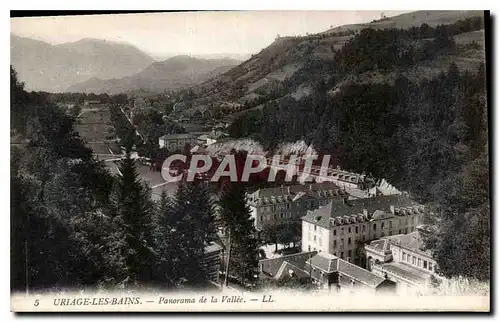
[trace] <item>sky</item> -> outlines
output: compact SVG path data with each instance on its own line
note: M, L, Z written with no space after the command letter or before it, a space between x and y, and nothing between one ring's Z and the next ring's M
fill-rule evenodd
M225 53L240 54L253 54L268 46L278 35L283 36L304 35L308 33L318 33L340 25L367 22L380 18L382 13L389 17L409 11L229 11L209 12L200 12L152 13L109 15L94 15L43 17L11 18L11 34L45 41L54 44L77 41L83 38L94 38L115 41L127 42L152 55L167 55L173 53L200 55Z

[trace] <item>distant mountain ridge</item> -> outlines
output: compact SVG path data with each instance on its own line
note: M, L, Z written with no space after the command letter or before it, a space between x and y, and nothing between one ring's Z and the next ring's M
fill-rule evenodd
M331 80L338 71L331 69L329 64L334 61L336 53L358 33L363 29L407 29L425 24L431 27L447 24L474 17L483 17L484 11L431 11L411 12L367 23L340 26L323 32L302 37L278 37L274 42L239 65L229 71L192 88L196 98L193 104L224 102L241 105L241 110L262 109L265 103L283 99L289 97L298 100L309 95L312 89L311 79ZM476 70L480 63L484 61L483 49L463 50L453 55L446 55L437 60L415 65L406 71L409 77L419 78L432 76L448 66L450 62L456 63L460 69L471 69ZM336 79L334 87L327 89L332 92L345 81L356 79L360 81L390 81L394 73L374 73L359 74L353 73L344 79ZM484 32L474 31L454 36L455 40L462 46L475 42L481 47L484 40ZM232 113L237 116L245 111Z
M154 62L146 68L138 73L127 77L104 80L94 77L86 81L71 86L67 88L68 92L106 93L113 94L139 90L145 90L153 92L162 92L165 90L175 90L205 81L229 70L240 63L240 61L228 58L218 59L201 59L185 55L179 55L160 62Z
M11 63L18 73L20 80L26 83L27 90L37 90L53 92L62 92L69 86L89 79L93 77L106 79L126 77L139 72L155 61L147 54L129 44L87 38L74 42L55 45L29 38L11 35Z

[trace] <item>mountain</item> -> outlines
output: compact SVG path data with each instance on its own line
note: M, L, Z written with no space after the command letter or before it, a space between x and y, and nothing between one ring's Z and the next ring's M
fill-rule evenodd
M162 92L165 90L175 90L190 86L205 81L222 73L226 72L239 63L239 61L229 58L215 59L200 59L185 55L179 55L160 62L155 62L140 72L128 77L102 80L95 77L87 81L70 86L66 91L73 92L82 92L105 93L112 94L140 90L145 90L153 92Z
M139 72L151 64L153 60L150 56L129 44L93 39L83 39L75 42L56 45L33 39L11 35L11 63L18 73L20 79L25 82L28 90L38 90L52 92L62 92L69 86L95 77L104 79L119 78L129 76Z
M322 33L300 37L279 37L270 45L241 64L227 72L192 88L197 97L192 103L219 105L228 103L240 105L239 109L262 108L265 102L270 102L288 97L298 100L310 94L314 82L320 79L330 83L328 90L333 91L347 81L370 81L381 82L394 80L396 71L382 72L380 68L364 73L356 73L354 69L350 72L339 73L334 63L338 52L347 44L353 41L362 29L371 28L377 30L393 28L408 30L412 28L420 33L420 26L424 24L431 29L441 25L447 25L475 17L483 17L483 11L417 11L372 22L338 27ZM447 68L450 62L455 62L460 69L476 69L484 59L484 30L471 29L466 20L464 28L454 31L454 40L461 49L445 55L434 55L432 59L422 60L408 68L403 68L402 73L411 78L418 79L434 75ZM434 36L416 38L409 35L407 40L401 40L402 45L401 50L425 50ZM475 49L469 45L475 42L480 48ZM356 47L351 47L352 54L356 54ZM366 56L369 65L370 52ZM361 42L360 46L368 47ZM367 37L366 42L372 41ZM239 116L241 111L234 115ZM390 41L387 47L391 46Z

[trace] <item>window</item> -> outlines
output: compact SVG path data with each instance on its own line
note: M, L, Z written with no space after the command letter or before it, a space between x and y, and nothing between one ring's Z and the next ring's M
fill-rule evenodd
M406 253L403 252L402 255L402 260L405 261L406 261Z
M376 230L376 224L373 225L373 230L377 231Z
M341 228L341 233L339 234L343 235L344 233L344 228Z
M263 216L260 216L260 221L263 221Z
M356 226L355 228L355 232L357 235L358 231L358 226Z
M311 250L311 246L309 244L308 249L309 253Z
M415 227L412 227L411 229L412 233L415 229Z
M333 235L336 236L337 234L337 232L335 228L333 231Z
M352 254L350 249L348 252L348 257L350 258Z
M421 267L422 263L422 261L419 257L418 259L418 266Z
M384 224L386 223L382 222L381 224L381 228L383 231L384 228Z
M343 253L342 251L340 256L342 260L344 257L344 252Z
M316 242L316 236L314 236L313 239L314 242Z
M314 231L317 231L317 227L318 226L314 225Z
M402 234L402 230L400 229L399 228L398 234Z
M351 238L349 236L348 240L348 244L351 244Z
M281 213L280 216L281 220L283 217L283 213Z
M433 266L429 261L428 269L431 271L433 270Z
M309 225L309 230L312 231L312 226L314 225L310 224Z
M337 246L337 242L335 239L333 242L333 248L336 248Z
M416 257L414 256L412 256L412 264L415 265L416 263Z
M366 228L366 225L363 225L362 228L363 233L364 232Z
M423 262L423 268L426 269L427 269L427 262L425 259Z
M340 243L341 249L344 245L344 239L341 239Z
M392 221L389 221L389 229L393 229L392 228L393 224L392 226Z
M351 227L348 228L348 232L350 235L351 231Z

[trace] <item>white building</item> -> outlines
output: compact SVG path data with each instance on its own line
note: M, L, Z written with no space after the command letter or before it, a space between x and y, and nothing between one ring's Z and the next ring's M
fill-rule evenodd
M365 247L368 269L379 276L387 278L397 283L397 292L402 295L411 292L419 291L420 289L428 287L431 282L432 276L438 280L443 280L436 272L437 264L429 251L423 249L423 242L421 234L421 225L416 230L408 234L391 236L373 241Z
M277 223L285 221L300 221L300 218L306 214L308 210L316 209L322 205L324 205L331 201L346 198L348 195L336 185L330 182L316 183L302 185L295 185L261 189L247 195L247 202L250 207L252 215L257 230L261 230L264 225Z
M363 247L364 243L386 236L412 232L420 222L424 211L424 206L418 204L405 195L392 195L388 196L379 196L371 198L350 200L345 199L332 201L316 210L308 212L302 219L302 252L310 251L327 252L347 261L357 263L363 266L365 260Z

